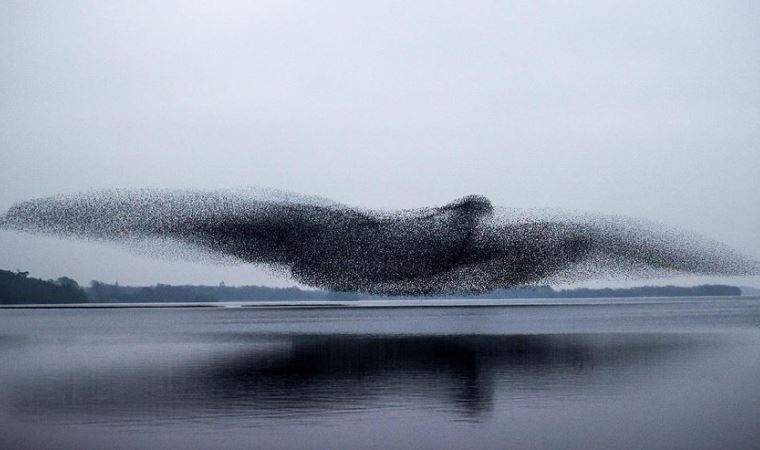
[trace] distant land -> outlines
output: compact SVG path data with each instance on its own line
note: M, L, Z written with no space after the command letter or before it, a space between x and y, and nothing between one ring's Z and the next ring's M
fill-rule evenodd
M0 304L32 304L37 303L52 304L85 303L90 301L86 293L75 280L65 277L61 277L56 280L45 281L29 277L27 272L0 270Z
M244 301L269 300L347 300L400 298L349 292L337 292L301 289L296 287L282 288L259 286L226 286L222 283L216 286L192 285L175 286L164 284L143 287L114 285L93 280L89 287L81 287L73 278L61 277L56 280L43 280L30 277L28 272L0 270L0 304L59 304L82 303L132 303ZM648 286L616 289L608 288L595 289L583 288L557 290L548 286L533 286L499 289L483 294L463 296L469 298L493 299L538 298L596 298L722 296L760 295L760 289L721 285L701 285L692 287L662 286ZM424 298L462 298L462 294Z

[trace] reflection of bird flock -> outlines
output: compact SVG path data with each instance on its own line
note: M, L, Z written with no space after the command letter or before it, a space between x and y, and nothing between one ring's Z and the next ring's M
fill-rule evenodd
M0 225L6 229L116 242L137 248L174 249L180 254L216 260L221 259L260 264L285 272L298 281L311 286L335 290L408 295L492 290L503 287L557 281L570 282L595 277L619 277L688 274L744 275L760 273L758 263L713 242L630 219L531 211L495 210L487 198L472 195L441 207L387 212L356 209L321 199L274 191L234 190L206 191L110 190L31 200L14 205L1 220Z

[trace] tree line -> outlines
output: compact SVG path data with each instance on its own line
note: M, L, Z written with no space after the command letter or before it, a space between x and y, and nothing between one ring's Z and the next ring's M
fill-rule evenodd
M51 304L86 303L91 300L75 280L67 277L61 277L56 280L42 280L30 277L28 272L0 270L0 304Z
M337 292L301 289L297 287L282 288L258 286L226 286L222 283L216 286L194 285L173 286L168 284L140 287L92 281L89 287L81 287L73 278L61 277L55 280L43 280L30 277L28 272L0 270L0 304L54 304L77 303L110 303L197 302L276 300L348 300L400 298L349 292ZM738 296L743 293L739 287L723 285L702 285L691 287L665 286L650 286L614 289L608 288L596 289L582 288L557 290L549 286L531 286L500 289L477 295L453 295L426 297L431 298L476 298L499 299L524 298L601 298L656 297L723 296Z

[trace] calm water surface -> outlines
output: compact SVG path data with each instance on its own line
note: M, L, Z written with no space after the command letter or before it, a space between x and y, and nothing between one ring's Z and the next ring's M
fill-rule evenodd
M264 309L246 308L174 309L86 309L0 310L0 448L579 448L760 448L760 299L730 299L573 301L561 306Z

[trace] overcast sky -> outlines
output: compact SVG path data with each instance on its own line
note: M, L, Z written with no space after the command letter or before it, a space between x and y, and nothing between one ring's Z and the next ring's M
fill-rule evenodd
M470 193L484 194L499 206L566 209L642 217L710 236L758 258L760 251L760 1L522 1L237 1L4 1L0 3L0 211L31 197L111 187L219 188L253 185L287 189L364 207L399 208L441 204ZM112 246L1 232L0 268L28 270L42 278L68 275L86 284L91 279L135 284L170 283L291 284L251 266L219 267L186 262L150 260Z

